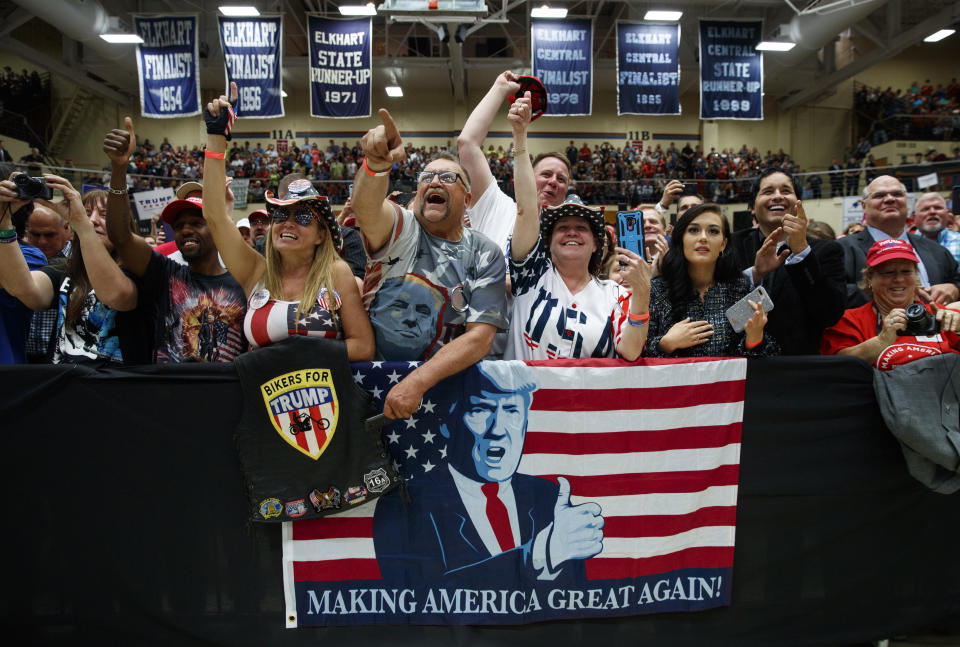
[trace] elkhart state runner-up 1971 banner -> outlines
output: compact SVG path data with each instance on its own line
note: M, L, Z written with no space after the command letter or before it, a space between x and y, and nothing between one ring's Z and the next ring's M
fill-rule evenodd
M407 484L366 503L362 485L345 492L322 492L318 505L339 507L339 513L319 519L283 523L283 571L288 627L363 624L517 624L548 620L618 616L712 608L730 603L746 359L648 360L633 366L616 360L529 362L483 362L429 390L416 414L385 428L385 442ZM417 363L353 364L355 381L379 402Z

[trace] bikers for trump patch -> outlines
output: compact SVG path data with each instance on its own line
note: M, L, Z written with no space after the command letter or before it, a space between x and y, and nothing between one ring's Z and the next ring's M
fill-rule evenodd
M338 411L337 394L331 378L331 370L313 368L291 372L264 382L260 387L264 402L270 414L274 427L281 437L294 448L315 460L326 450L336 432Z
M240 355L235 362L244 394L244 409L236 434L236 444L249 502L248 517L261 523L311 519L357 509L378 498L400 482L377 427L365 424L375 413L371 395L355 383L343 341L298 336Z

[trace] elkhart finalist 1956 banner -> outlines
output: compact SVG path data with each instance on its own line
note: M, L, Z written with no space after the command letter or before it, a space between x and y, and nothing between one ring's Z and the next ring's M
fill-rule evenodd
M538 621L709 609L730 603L746 360L707 359L698 361L650 360L633 365L616 360L529 362L483 362L429 390L416 414L385 429L387 444L408 484L363 505L363 492L335 493L323 500L342 511L321 519L283 523L283 571L288 627L365 624L518 624ZM387 391L418 363L353 364L355 380L381 403Z

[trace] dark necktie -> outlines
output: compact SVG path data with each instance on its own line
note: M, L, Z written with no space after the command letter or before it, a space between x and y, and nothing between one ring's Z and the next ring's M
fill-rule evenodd
M499 484L495 482L482 484L481 489L486 498L486 513L487 517L502 551L506 551L515 547L506 506L498 497Z

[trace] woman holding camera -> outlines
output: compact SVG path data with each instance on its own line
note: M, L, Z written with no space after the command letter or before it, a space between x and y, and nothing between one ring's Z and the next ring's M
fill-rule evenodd
M133 281L124 274L113 255L113 247L105 233L106 191L89 192L82 200L75 188L64 178L52 175L43 175L47 186L61 193L65 199L56 203L36 197L33 202L55 212L70 223L75 235L69 258L31 271L18 245L15 237L0 237L0 286L32 310L44 310L55 306L59 307L55 336L48 357L51 363L119 363L123 361L117 329L117 312L131 310L136 306L137 291ZM13 177L0 183L0 232L6 233L13 228L9 216L27 202L18 196Z
M338 255L342 240L340 228L327 198L319 194L304 176L287 176L280 184L278 197L267 191L266 198L270 223L266 238L265 258L247 245L227 213L224 191L209 189L224 185L226 137L235 118L230 104L223 96L207 104L205 115L208 135L204 166L203 213L226 267L243 288L248 301L243 330L251 347L262 347L294 335L301 335L344 340L349 361L373 360L374 337L369 318L363 306L358 285L349 266ZM236 83L230 83L231 102L235 104L237 96Z
M884 370L923 357L960 351L960 301L947 306L927 305L918 301L918 258L909 242L899 239L886 239L873 244L868 252L861 287L873 299L859 308L847 309L840 321L824 332L821 345L821 355L837 354L858 357Z
M643 355L647 357L695 357L736 356L759 357L779 354L779 346L770 336L763 333L768 318L760 303L749 303L754 311L742 333L737 333L727 320L725 311L751 292L749 281L738 271L732 254L724 253L730 237L729 226L718 205L706 203L689 208L676 222L667 253L663 257L660 275L652 280L650 302L650 329Z

